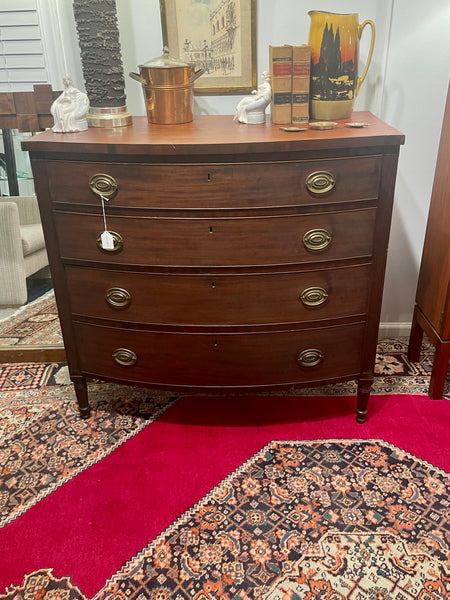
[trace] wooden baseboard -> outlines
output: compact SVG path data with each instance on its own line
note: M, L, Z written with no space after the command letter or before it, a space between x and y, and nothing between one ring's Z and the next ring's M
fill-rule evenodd
M47 362L66 362L65 348L61 345L55 345L51 346L28 346L24 347L14 346L4 346L0 347L0 364L13 363Z

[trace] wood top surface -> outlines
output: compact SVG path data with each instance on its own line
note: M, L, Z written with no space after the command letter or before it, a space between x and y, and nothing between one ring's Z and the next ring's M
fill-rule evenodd
M87 131L72 133L55 133L50 129L34 136L22 142L22 149L35 153L120 154L161 154L175 156L179 155L212 153L217 154L237 154L279 151L283 152L340 148L353 148L373 146L397 146L404 143L404 135L368 112L354 112L351 118L339 121L334 130L314 130L309 128L302 132L285 132L278 126L269 122L261 125L247 125L235 122L231 115L209 115L195 116L193 122L176 125L161 125L149 124L146 117L133 117L133 125L114 128L100 128L90 127ZM359 122L368 123L366 128L352 128L345 126L349 122Z

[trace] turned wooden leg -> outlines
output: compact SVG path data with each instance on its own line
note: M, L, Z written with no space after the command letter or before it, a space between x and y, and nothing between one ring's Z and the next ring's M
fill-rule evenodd
M356 419L357 423L364 423L368 412L368 403L372 387L373 379L358 382L357 398Z
M429 397L432 399L442 399L450 357L450 343L445 343L438 341L436 345L432 371L430 380L429 391Z
M90 410L88 398L88 394L86 378L80 375L81 376L72 376L71 379L74 385L76 395L78 403L80 415L82 419L86 419L90 417Z
M417 307L415 307L414 312L411 329L407 354L408 358L411 362L416 362L419 360L421 348L423 337L423 330L417 320Z

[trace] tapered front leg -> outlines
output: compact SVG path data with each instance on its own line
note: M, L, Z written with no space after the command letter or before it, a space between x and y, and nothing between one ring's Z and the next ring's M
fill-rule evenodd
M356 418L357 423L365 423L368 410L368 403L372 387L373 378L369 380L359 380L358 383L357 397Z
M71 379L74 385L76 395L78 403L80 415L82 419L86 419L90 417L90 409L89 405L88 396L87 382L85 377L80 375L81 376L72 376Z

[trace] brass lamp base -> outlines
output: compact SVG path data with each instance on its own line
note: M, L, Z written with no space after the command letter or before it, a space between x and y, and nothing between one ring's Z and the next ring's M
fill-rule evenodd
M111 128L132 125L132 116L128 111L126 106L122 106L120 107L104 107L98 108L90 107L87 116L88 127L96 127Z

